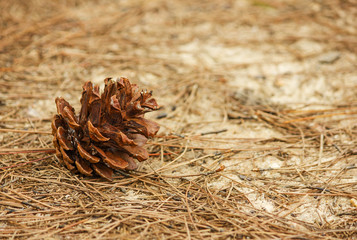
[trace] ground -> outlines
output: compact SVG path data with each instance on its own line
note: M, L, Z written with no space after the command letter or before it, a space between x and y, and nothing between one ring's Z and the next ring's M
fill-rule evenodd
M353 0L311 0L169 1L158 0L110 1L19 1L0 1L0 237L6 239L292 239L357 239L357 73L356 69L357 55L357 2ZM61 95L79 111L82 86L88 80L103 86L104 77L127 77L143 89L152 90L161 108L147 117L158 122L161 128L157 136L146 144L152 158L142 163L137 171L116 174L113 182L71 173L54 158L50 122L56 111L54 98Z

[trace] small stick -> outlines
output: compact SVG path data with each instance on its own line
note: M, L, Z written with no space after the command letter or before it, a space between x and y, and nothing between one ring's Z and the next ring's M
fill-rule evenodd
M314 119L330 117L341 115L352 115L357 113L357 112L350 112L348 113L337 113L325 114L313 116L306 117L295 119L290 120L283 122L284 124L296 122L305 121Z
M49 131L38 131L28 130L24 130L8 129L0 129L0 132L7 132L22 133L26 133L41 134L51 134L51 132Z
M0 149L0 155L16 154L31 153L55 153L55 149L53 148L44 148L46 149L37 148L31 149L32 148L28 149Z
M212 134L216 134L220 133L225 132L228 130L226 129L221 129L223 130L212 131L201 133L201 136Z
M53 156L46 156L46 157L33 160L26 162L16 164L0 168L0 170L4 170L10 168L21 166L26 165L30 163L41 161L49 158Z
M320 137L320 144L319 153L318 162L318 166L322 165L321 164L323 152L324 142L324 134L321 134Z

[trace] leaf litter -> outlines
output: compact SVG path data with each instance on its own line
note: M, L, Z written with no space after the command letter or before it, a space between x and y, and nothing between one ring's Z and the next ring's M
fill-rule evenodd
M356 239L357 162L356 131L357 97L356 58L356 5L354 1L255 1L251 0L241 1L107 1L96 1L27 1L1 2L0 35L0 165L0 237L18 239L132 239L136 238L159 239L246 239L251 238L318 239ZM138 170L129 172L117 171L112 183L95 177L85 177L71 173L58 163L53 154L50 120L55 112L55 97L63 96L78 110L82 84L88 81L99 83L106 77L126 77L148 89L152 89L161 109L147 116L161 125L157 138L149 140L148 149L152 157L140 165Z

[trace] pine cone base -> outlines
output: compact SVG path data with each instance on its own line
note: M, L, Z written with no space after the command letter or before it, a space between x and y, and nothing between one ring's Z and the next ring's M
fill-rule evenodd
M113 170L134 170L138 167L135 160L142 161L148 159L149 155L146 149L143 147L149 138L155 136L159 129L159 125L152 121L144 118L144 114L158 109L158 105L151 92L143 91L139 91L137 84L131 84L129 80L125 78L120 78L115 81L110 78L104 79L105 85L104 92L100 95L99 87L94 85L90 82L84 83L81 101L81 109L79 115L76 115L74 109L67 101L60 97L55 100L58 114L53 117L52 124L53 144L56 150L56 155L60 162L68 169L73 172L79 172L87 176L98 175L108 180L112 181Z

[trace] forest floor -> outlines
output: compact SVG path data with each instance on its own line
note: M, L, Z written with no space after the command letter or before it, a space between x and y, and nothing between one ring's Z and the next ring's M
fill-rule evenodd
M193 0L171 1L157 0L109 1L23 1L0 1L0 238L9 239L306 239L357 239L357 2L353 0L279 0L205 1ZM61 95L79 111L82 85L89 80L103 87L103 78L125 76L142 88L151 90L161 109L146 116L160 124L160 132L146 146L153 157L141 163L137 171L116 174L113 182L72 173L58 163L53 153L51 119L56 111L54 98Z

